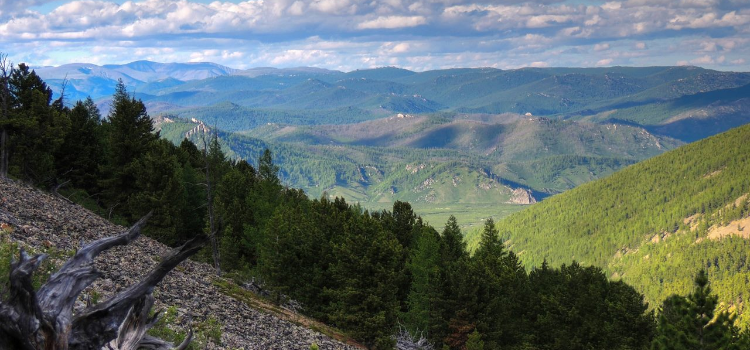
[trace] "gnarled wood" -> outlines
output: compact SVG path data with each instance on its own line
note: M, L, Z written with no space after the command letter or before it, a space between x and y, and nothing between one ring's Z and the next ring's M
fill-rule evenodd
M73 309L76 299L82 291L101 275L93 265L94 257L113 247L128 244L137 238L151 215L150 212L125 232L117 236L97 240L83 247L36 292L32 289L31 276L46 255L30 257L21 249L19 261L12 263L8 301L0 302L0 349L13 349L30 350L103 349L134 350L140 347L151 349L170 349L173 344L145 335L146 331L156 322L156 317L147 316L154 302L152 294L154 287L174 268L181 262L198 251L207 240L205 236L196 237L174 251L138 283L102 303L88 307L78 315L73 316ZM177 349L187 347L190 337Z

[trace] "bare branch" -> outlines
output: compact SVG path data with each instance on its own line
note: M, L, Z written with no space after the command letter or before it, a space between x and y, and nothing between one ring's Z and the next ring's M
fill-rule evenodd
M153 326L158 317L147 316L154 303L153 290L171 270L202 247L208 238L204 235L194 238L175 250L138 283L102 303L88 307L73 319L72 312L77 296L101 274L94 267L93 261L96 256L112 247L129 244L139 236L151 214L150 212L125 232L117 236L101 239L84 246L36 292L32 287L31 276L46 255L37 255L31 258L22 248L19 260L11 265L9 296L7 302L0 302L0 349L40 350L45 349L99 349L103 347L120 350L135 350L141 347L151 349L171 349L172 344L146 335L146 331ZM192 338L192 334L177 348L184 349Z
M107 342L106 340L115 338L121 320L125 318L131 306L152 293L155 286L174 268L188 257L200 250L207 240L207 236L198 236L187 242L167 257L145 277L138 283L106 301L92 306L85 310L74 319L69 343L72 349L84 349L83 344L92 345L97 349Z

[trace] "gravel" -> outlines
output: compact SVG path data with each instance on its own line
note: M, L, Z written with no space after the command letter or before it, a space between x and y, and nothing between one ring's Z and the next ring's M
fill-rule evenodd
M224 294L211 282L215 279L212 267L206 264L187 260L169 274L155 290L156 308L177 307L181 328L186 329L190 321L201 321L213 316L222 324L221 344L209 344L209 349L309 349L311 344L316 343L322 349L358 349L353 346L342 343L317 332L282 319L275 315L254 309L242 302ZM21 183L12 180L0 179L0 223L12 226L11 237L22 244L38 249L51 248L66 252L73 252L82 243L121 233L126 228L115 225L85 209ZM87 289L77 305L78 310L86 306L86 295L99 294L99 300L104 300L136 282L169 252L170 248L149 238L142 236L128 246L115 248L99 256L96 261L97 268L103 276ZM55 261L59 265L63 261Z

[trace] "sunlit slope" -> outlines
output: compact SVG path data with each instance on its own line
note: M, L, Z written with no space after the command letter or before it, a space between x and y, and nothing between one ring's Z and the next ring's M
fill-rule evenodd
M706 268L711 275L714 288L728 305L739 305L749 295L748 282L750 278L750 255L748 194L750 190L750 124L698 142L690 144L626 168L606 178L585 184L567 192L549 198L499 222L499 228L511 249L517 252L526 266L539 266L545 258L552 266L576 260L585 264L602 266L615 278L620 277L642 290L650 301L659 302L671 293L686 293L691 286L691 279L699 268ZM748 324L748 316L743 314L743 323Z

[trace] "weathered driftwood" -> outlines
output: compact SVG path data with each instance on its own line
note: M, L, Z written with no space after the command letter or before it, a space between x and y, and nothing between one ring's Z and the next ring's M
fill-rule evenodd
M113 247L128 244L138 237L151 212L125 232L117 236L100 239L83 247L36 292L32 289L31 276L46 256L42 254L31 257L22 248L19 260L11 264L10 285L8 299L0 302L0 349L38 350L99 349L135 350L139 348L154 349L170 349L175 345L144 334L156 321L156 316L149 318L149 312L154 302L152 294L154 287L174 268L181 262L198 251L206 241L206 236L196 237L175 250L138 283L105 301L88 307L77 315L73 315L73 307L80 293L102 275L94 268L93 260L96 256ZM190 336L176 349L184 349L190 341Z

